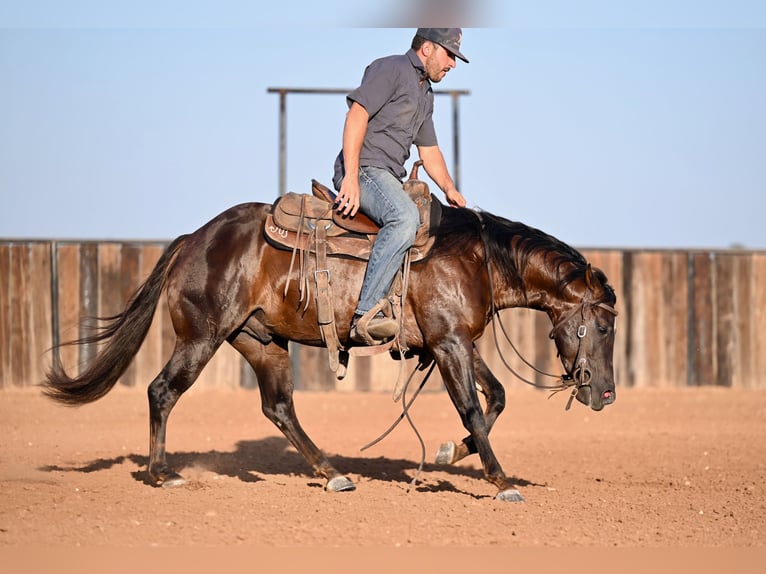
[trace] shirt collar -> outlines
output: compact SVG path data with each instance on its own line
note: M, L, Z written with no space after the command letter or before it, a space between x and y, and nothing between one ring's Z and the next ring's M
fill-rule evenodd
M417 71L418 75L420 81L427 80L430 85L430 80L428 80L426 71L420 59L415 51L411 47L406 53L406 55L409 59L413 67Z

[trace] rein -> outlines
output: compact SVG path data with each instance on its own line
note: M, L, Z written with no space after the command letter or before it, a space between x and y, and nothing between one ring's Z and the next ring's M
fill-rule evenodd
M611 306L603 302L592 302L583 298L580 304L558 320L549 333L549 338L554 339L557 333L580 313L580 324L577 330L578 344L578 350L570 372L562 375L554 375L541 370L524 358L510 338L499 316L499 310L496 306L494 295L494 285L486 236L486 228L480 212L475 212L481 224L480 236L484 247L485 263L487 271L490 295L492 332L497 353L506 369L518 379L528 385L541 389L551 391L549 398L558 393L571 387L572 391L564 410L569 410L574 398L583 387L589 387L592 374L587 365L587 360L582 348L582 342L587 334L587 328L585 324L585 310L597 307L604 309L615 315L617 311ZM540 375L555 379L557 384L549 385L541 384L524 377L511 367L500 348L499 343L496 324L499 324L504 337L521 361Z

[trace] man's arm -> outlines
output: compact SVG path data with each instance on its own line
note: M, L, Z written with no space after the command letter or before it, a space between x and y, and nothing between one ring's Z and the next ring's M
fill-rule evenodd
M357 102L353 102L347 114L343 134L343 155L345 170L345 174L336 200L339 212L345 215L354 216L358 210L360 205L359 168L360 155L367 129L369 117L366 109Z
M447 202L454 207L466 207L466 201L462 194L456 188L447 168L442 152L438 146L418 146L419 155L427 174L439 187L444 192Z

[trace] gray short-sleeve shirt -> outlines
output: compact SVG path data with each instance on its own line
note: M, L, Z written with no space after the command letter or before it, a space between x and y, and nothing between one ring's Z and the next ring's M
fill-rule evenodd
M367 131L360 155L360 165L386 169L401 180L406 174L405 163L409 157L412 145L425 146L434 146L438 144L432 119L433 107L433 91L422 64L414 50L410 49L406 54L390 56L375 60L366 69L360 86L346 97L349 108L355 101L365 108L369 116ZM337 190L340 180L345 176L342 149L335 162L334 184Z

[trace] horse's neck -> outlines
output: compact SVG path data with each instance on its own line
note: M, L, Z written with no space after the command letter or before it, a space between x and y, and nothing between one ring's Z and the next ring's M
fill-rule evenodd
M573 292L572 287L562 288L558 279L558 275L556 270L529 265L521 276L521 283L512 285L503 284L495 287L495 304L498 309L513 308L527 308L542 311L549 315L552 320L560 314L562 310L578 300L577 294Z

